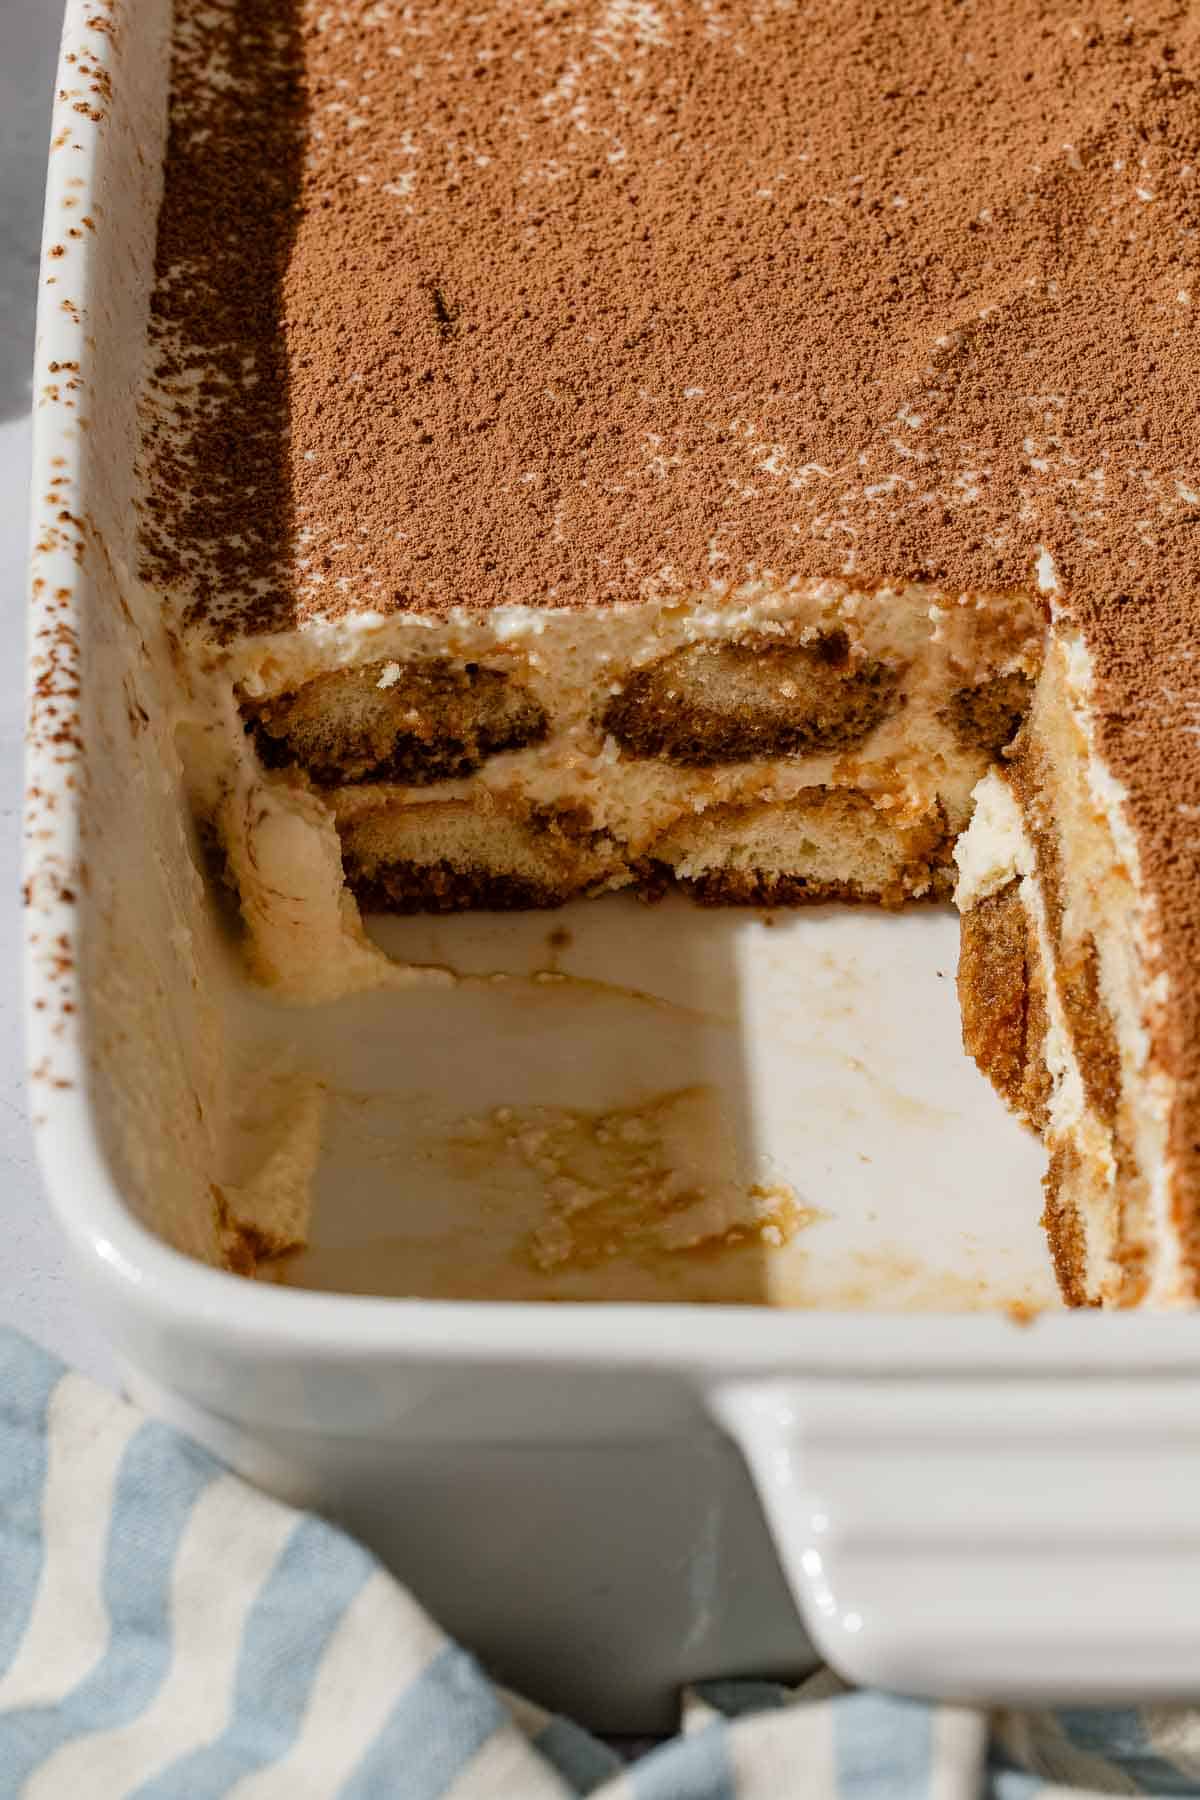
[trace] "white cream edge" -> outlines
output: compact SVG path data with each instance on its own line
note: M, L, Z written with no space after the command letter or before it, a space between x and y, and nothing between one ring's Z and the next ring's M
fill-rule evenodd
M1135 1151L1140 1169L1147 1175L1151 1261L1147 1298L1152 1305L1182 1304L1189 1299L1189 1277L1182 1260L1181 1246L1172 1215L1173 1160L1169 1150L1171 1083L1164 1070L1154 1066L1150 1016L1165 1006L1169 992L1169 976L1157 952L1156 909L1143 884L1139 846L1129 815L1127 791L1105 762L1096 742L1093 671L1090 655L1080 634L1059 621L1058 640L1065 665L1070 702L1088 748L1086 775L1090 795L1130 876L1137 898L1137 913L1128 942L1133 967L1126 982L1112 980L1101 956L1101 978L1105 996L1116 1025L1124 1059L1124 1045L1134 1045L1133 1068L1141 1089L1141 1103L1137 1106Z
M378 988L407 988L417 985L454 985L453 972L439 967L408 965L391 958L368 938L357 903L344 884L340 841L330 808L304 790L262 780L227 686L208 677L178 723L186 729L186 781L193 807L217 823L236 888L246 932L245 957L250 973L278 998L307 1006Z

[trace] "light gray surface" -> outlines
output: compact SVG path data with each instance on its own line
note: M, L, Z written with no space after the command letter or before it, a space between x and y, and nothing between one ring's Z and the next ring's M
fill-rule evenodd
M0 709L0 1176L0 1323L14 1324L92 1375L111 1381L115 1375L106 1347L65 1274L60 1239L46 1207L34 1166L23 1093L20 988L20 817L25 607L26 522L30 433L28 414L36 276L49 112L61 11L57 0L0 0L0 496Z

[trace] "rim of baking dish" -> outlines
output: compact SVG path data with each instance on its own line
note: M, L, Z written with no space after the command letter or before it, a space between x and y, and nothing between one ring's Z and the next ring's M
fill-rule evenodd
M193 1260L163 1243L136 1219L122 1198L89 1102L78 938L86 891L79 874L84 751L78 728L80 622L92 584L82 527L92 452L83 414L55 378L69 362L83 400L97 351L86 324L94 255L91 233L67 234L86 207L109 110L104 81L118 30L134 24L124 0L67 0L53 118L40 277L34 386L25 829L25 1003L29 1093L39 1169L71 1253L106 1308L135 1309L148 1324L221 1336L265 1353L380 1354L669 1367L707 1375L793 1371L827 1375L1010 1372L1182 1372L1200 1364L1200 1336L1187 1315L1046 1315L1023 1327L999 1315L796 1311L691 1304L460 1301L344 1295L258 1285ZM79 71L81 54L94 72L90 82ZM63 293L67 273L78 302Z

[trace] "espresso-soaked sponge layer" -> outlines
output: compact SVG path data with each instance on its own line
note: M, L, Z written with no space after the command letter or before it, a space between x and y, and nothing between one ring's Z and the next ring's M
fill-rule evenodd
M344 876L348 887L368 910L399 912L523 909L554 906L607 885L622 869L613 841L576 809L481 810L466 799L448 799L404 806L355 807L338 818Z
M481 813L466 800L441 800L401 807L352 805L339 821L345 879L361 903L375 910L400 912L550 906L609 887L633 886L650 895L675 885L707 904L791 905L852 898L896 907L909 899L946 897L953 839L940 808L922 819L900 821L854 789L804 789L784 804L718 807L664 833L635 860L576 808Z
M676 825L653 846L649 855L698 900L711 904L793 905L833 899L868 899L886 906L900 906L908 899L949 897L952 840L941 805L912 820L877 807L868 795L851 788L804 789L785 805L725 806Z
M980 900L962 917L958 982L964 1048L1012 1109L1039 1132L1046 1127L1050 1080L1043 1054L1047 1025L1044 977L1035 929L1020 896L1018 881L1012 880L1003 889Z
M692 767L835 751L860 744L902 700L896 694L900 670L851 653L845 632L831 632L812 643L781 644L767 637L686 646L630 673L614 695L614 672L604 669L599 729L611 735L626 753ZM270 700L243 699L242 712L261 760L267 768L298 767L320 786L382 780L418 784L471 774L493 754L542 741L549 722L545 707L504 670L440 659L383 662L322 674Z
M497 619L471 615L406 630L381 628L396 650L363 658L358 644L333 645L332 667L298 641L264 647L259 668L251 657L239 683L241 715L264 767L300 770L322 788L368 782L420 785L473 775L503 752L541 747L569 786L599 753L691 778L748 764L826 760L826 769L801 780L803 787L826 780L838 758L854 756L853 786L868 756L879 766L879 782L947 781L961 792L951 807L963 816L972 782L1020 724L1038 666L1043 625L1038 606L1019 597L951 597L915 587L888 596L843 594L832 588L796 595L768 593L729 607L649 605L610 616L548 614Z
M682 648L633 673L603 710L602 727L631 755L699 767L754 758L803 755L849 748L862 742L895 706L898 672L871 658L852 659L845 632L831 632L810 643L781 644L755 637L732 644L698 644Z
M440 658L418 661L380 661L318 675L293 690L262 701L243 699L242 712L262 763L269 768L297 767L320 787L381 780L418 785L470 775L495 753L536 743L546 735L547 719L543 706L505 671Z
M1016 734L1028 710L1033 692L1033 682L1029 675L1019 671L1013 671L955 690L941 716L950 727L961 745L997 753L1009 744Z
M1071 1129L1064 1130L1064 1107L1052 1105L1054 1093L1090 1085L1091 1070L1087 1051L1065 1037L1050 1024L1056 1005L1047 1003L1048 973L1038 930L1016 880L976 903L963 916L958 982L964 1046L1014 1111L1046 1137L1049 1156L1043 1183L1045 1203L1042 1219L1062 1296L1070 1306L1098 1305L1103 1297L1093 1273L1094 1247L1089 1244L1088 1222L1110 1208L1110 1170L1103 1155L1097 1155L1100 1122L1088 1116L1085 1103ZM1057 992L1057 969L1048 972Z

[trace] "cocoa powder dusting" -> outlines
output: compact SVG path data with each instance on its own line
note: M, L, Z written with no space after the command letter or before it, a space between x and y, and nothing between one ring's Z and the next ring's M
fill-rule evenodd
M158 577L172 577L171 548L205 572L203 604L212 624L260 629L346 609L598 603L743 581L844 575L863 585L922 575L958 588L1029 585L1043 545L1066 592L1102 601L1192 575L1200 498L1188 487L1197 353L1192 295L1200 134L1195 90L1200 24L1182 5L1100 6L1084 20L1036 0L697 6L689 0L504 0L476 9L318 0L182 0L155 315L160 342L183 341L192 367L211 365L193 471L210 490L181 502L188 450L158 448Z
M818 576L869 586L921 576L958 591L1040 585L1082 624L1097 668L1102 746L1128 790L1173 981L1167 1046L1186 1086L1177 1148L1200 1168L1200 678L1200 458L1197 454L1200 10L1157 0L1097 0L1083 13L1046 0L495 0L468 10L428 0L177 0L174 94L153 323L157 388L147 392L145 573L182 594L192 621L218 640L363 608L431 612L509 602L572 607Z

